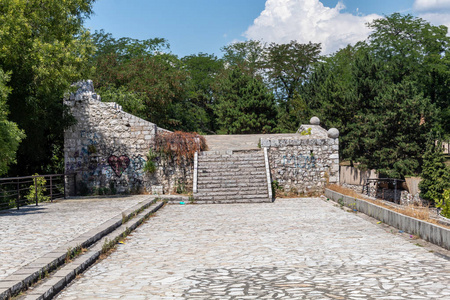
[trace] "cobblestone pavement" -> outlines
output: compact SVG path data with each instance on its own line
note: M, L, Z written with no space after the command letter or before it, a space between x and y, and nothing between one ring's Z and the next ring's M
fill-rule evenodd
M147 196L132 196L121 198L109 198L65 200L55 203L44 203L37 206L30 206L24 207L19 210L10 210L6 212L0 212L0 280L6 277L27 264L47 253L61 246L93 228L98 226L113 217L144 200Z
M274 203L252 204L204 205L171 205L166 207L138 229L108 257L91 268L56 298L59 299L391 299L450 299L450 261L431 253L427 248L420 247L398 235L387 232L382 226L353 213L345 212L331 203L317 198L301 199L279 199Z

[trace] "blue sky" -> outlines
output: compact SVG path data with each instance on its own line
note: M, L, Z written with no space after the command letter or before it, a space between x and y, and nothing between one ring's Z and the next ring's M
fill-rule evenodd
M172 52L180 57L201 52L222 55L220 48L232 42L254 39L270 42L284 43L294 39L305 44L310 41L322 43L324 53L332 53L340 48L365 38L369 32L364 24L376 18L396 12L413 14L436 24L450 23L450 0L345 0L341 1L335 0L164 0L97 0L94 5L94 15L84 24L93 31L103 29L117 38L128 37L139 39L146 39L158 37L166 38L170 42Z

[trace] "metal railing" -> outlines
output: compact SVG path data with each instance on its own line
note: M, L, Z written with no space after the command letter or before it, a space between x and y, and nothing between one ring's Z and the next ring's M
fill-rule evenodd
M369 178L365 180L365 183L363 191L363 193L365 189L367 195L369 195L369 186L370 182L374 182L377 184L381 182L387 182L388 184L392 184L394 193L393 200L394 203L398 203L400 202L400 198L399 196L397 200L397 191L400 190L400 184L406 181L402 179L390 178ZM382 200L386 200L383 192Z
M41 202L52 202L56 199L66 198L66 187L70 180L75 180L75 174L52 174L50 175L39 175L19 177L0 178L0 210L10 209L16 207L18 210L21 206L33 204L37 205Z

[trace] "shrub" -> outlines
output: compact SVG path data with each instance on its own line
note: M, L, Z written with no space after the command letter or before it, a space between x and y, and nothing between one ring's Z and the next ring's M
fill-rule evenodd
M439 200L436 204L437 207L442 209L441 213L444 217L449 218L450 218L450 189L448 189L443 192L441 200Z
M150 149L146 156L147 156L147 160L144 165L143 170L146 172L151 174L155 172L156 170L156 165L155 160L157 157L157 155L152 151L154 150Z
M29 187L29 193L25 196L30 202L35 201L36 197L36 190L37 192L37 196L38 202L49 201L50 197L44 195L47 189L46 186L46 179L43 177L37 177L40 175L36 173L36 174L33 175L36 176L34 180L34 184Z
M419 185L421 197L428 200L435 202L435 203L442 202L442 196L444 191L450 188L450 170L445 164L445 159L442 152L441 142L435 143L433 140L428 143L426 151L423 158L424 161L421 176L422 180Z

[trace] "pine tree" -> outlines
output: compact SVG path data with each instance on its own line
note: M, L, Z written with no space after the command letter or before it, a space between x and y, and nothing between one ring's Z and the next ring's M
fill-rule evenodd
M436 203L442 202L444 190L450 189L450 170L445 164L445 159L443 155L441 142L436 143L434 139L430 139L427 146L423 159L423 169L421 175L422 180L419 185L421 197Z
M217 89L218 96L215 111L218 117L218 122L227 134L242 134L265 133L271 132L276 125L276 110L275 101L273 95L265 86L261 81L241 71L241 69L237 68L230 71L228 75L220 84Z

